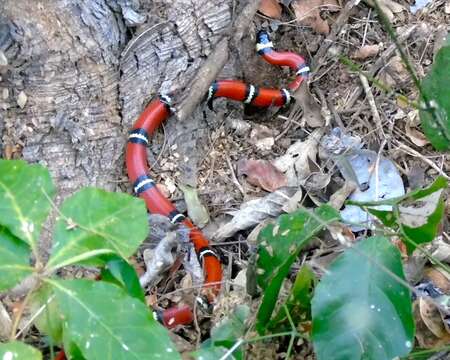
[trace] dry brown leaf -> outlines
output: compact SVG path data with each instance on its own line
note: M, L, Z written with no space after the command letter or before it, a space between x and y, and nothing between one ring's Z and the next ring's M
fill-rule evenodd
M296 16L297 21L301 24L306 26L310 26L315 32L322 34L328 34L330 30L329 25L327 21L322 19L320 15L320 10L326 9L332 11L337 11L340 7L336 0L296 0L291 4L293 9Z
M241 205L241 209L235 212L232 219L227 223L220 227L213 236L213 239L217 241L221 241L232 236L239 231L247 229L259 224L268 218L272 218L281 214L283 207L295 193L297 189L290 187L284 187L273 192L262 198L251 200Z
M279 19L281 18L282 9L278 1L276 0L262 0L259 7L259 12L260 12L265 15L272 18Z
M428 299L420 296L419 301L419 307L420 313L422 320L429 330L438 338L445 338L450 339L450 334L448 334L444 326L442 317L437 307Z
M405 130L406 134L411 141L417 146L421 147L425 146L430 143L429 142L423 133L410 125L408 122L405 127Z
M250 135L250 142L255 145L256 148L263 153L265 153L271 150L275 143L274 136L275 135L273 130L264 125L257 125L251 130Z
M363 60L374 56L378 54L381 48L382 47L378 44L374 44L376 45L367 45L363 46L354 52L353 57L354 58L359 60Z
M293 144L287 149L286 154L274 160L273 164L286 175L289 186L298 186L302 180L311 174L311 170L309 166L309 159L316 159L318 149L318 145L323 134L324 129L315 129L305 141L298 141Z
M429 267L424 270L425 278L429 280L437 287L443 291L444 293L449 294L450 292L450 281L449 279L441 270ZM450 273L449 276L450 278Z
M450 340L450 334L444 333L443 337L438 337L430 330L428 326L424 321L421 311L420 306L420 301L416 300L413 305L414 315L416 326L416 334L415 334L419 347L426 349L437 348L448 344ZM428 324L431 324L431 320L427 319ZM444 326L442 322L441 319L442 326Z
M286 176L271 163L266 160L240 159L237 164L237 172L239 176L243 175L247 176L247 181L252 184L258 186L267 191L272 192L279 188L287 185L287 180Z
M312 172L307 178L302 181L301 180L301 184L307 192L313 193L313 194L327 187L332 177L328 174L323 173L319 171L316 172Z
M391 0L378 0L378 4L380 8L383 12L388 18L391 22L394 18L394 14L402 12L405 8L403 6L396 2ZM372 0L368 0L367 2L370 6L374 7L374 4Z

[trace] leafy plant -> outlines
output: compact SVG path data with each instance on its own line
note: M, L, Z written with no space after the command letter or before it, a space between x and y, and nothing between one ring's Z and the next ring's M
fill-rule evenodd
M202 344L199 350L195 351L192 355L197 359L208 360L215 360L225 355L232 347L233 351L233 358L239 360L244 359L243 350L235 344L239 345L243 343L243 337L246 330L246 326L245 323L251 310L245 305L240 305L236 307L231 315L221 320L211 331L211 338L202 343Z
M83 189L64 201L59 211L54 233L54 245L47 265L41 262L37 250L37 244L42 226L51 208L55 191L48 171L40 165L29 165L25 162L0 160L0 269L2 273L0 280L0 290L6 290L16 285L27 276L36 277L37 285L30 290L24 301L24 306L31 303L33 309L44 308L46 312L37 317L36 325L47 333L53 343L64 346L66 354L78 359L120 358L135 359L145 358L150 353L162 359L175 359L179 357L165 329L155 320L144 302L144 297L133 268L124 260L136 251L148 234L147 212L143 201L125 194L114 193L92 188ZM109 265L103 272L106 281L76 280L57 279L55 271L67 265L87 265ZM0 346L0 354L4 360L17 358L40 359L41 355L36 349L19 342L11 342ZM19 312L13 326L11 341L15 338L18 323L21 316Z
M264 290L262 302L258 310L256 327L259 333L264 333L267 325L271 318L272 313L275 307L280 289L292 265L297 258L302 247L316 234L332 222L339 220L339 213L334 209L327 205L323 205L312 212L302 209L294 213L280 216L275 224L270 224L261 231L258 240L260 246L258 251L257 268L257 280L259 287Z
M310 267L305 265L300 268L297 274L289 295L283 307L280 308L278 312L270 321L267 326L268 330L273 331L286 331L290 326L289 314L294 324L300 324L311 320L311 302L314 291L314 287L317 281L316 277Z

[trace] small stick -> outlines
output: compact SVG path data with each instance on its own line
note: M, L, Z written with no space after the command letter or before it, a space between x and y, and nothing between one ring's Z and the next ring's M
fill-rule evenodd
M381 68L386 64L389 59L395 52L396 48L396 44L391 44L379 57L371 67L368 73L369 76L374 77ZM347 101L346 105L346 109L352 109L355 103L364 90L358 87L355 92L351 96L351 98ZM403 42L407 40L416 29L418 25L413 25L407 29L398 36L399 42Z
M372 114L377 128L379 128L383 134L384 136L384 133L381 119L377 109L377 105L376 105L374 97L367 79L364 75L360 74L359 77L362 84L369 103Z
M352 10L354 6L359 4L360 0L350 0L345 4L331 29L331 30L326 39L322 43L322 44L314 57L312 64L313 68L316 73L320 68L326 61L326 54L331 45L336 39L344 24L346 24Z
M246 195L244 190L240 183L239 182L236 176L230 159L228 156L229 155L225 155L226 160L231 172L232 180L233 182L242 194L244 196Z
M448 180L450 180L450 176L449 176L440 168L433 162L427 158L417 151L407 145L400 142L394 139L399 149L402 150L410 155L419 157L419 158L425 162L431 167L436 170L439 174Z

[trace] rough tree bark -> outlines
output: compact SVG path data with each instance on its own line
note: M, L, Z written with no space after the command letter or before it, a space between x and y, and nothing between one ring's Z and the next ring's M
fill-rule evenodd
M0 55L5 55L8 65L0 65L0 148L3 157L21 157L30 162L40 162L49 168L58 187L58 202L82 186L91 185L114 191L124 178L123 153L127 130L146 104L159 90L181 94L199 66L221 36L225 36L230 25L233 1L213 0L166 0L162 1L128 0L48 0L40 1L18 0L3 0L0 4ZM177 142L190 154L196 155L197 135L195 131L203 119L198 112L192 121L181 124L170 123L168 134L178 134ZM185 169L187 183L195 183L195 165Z

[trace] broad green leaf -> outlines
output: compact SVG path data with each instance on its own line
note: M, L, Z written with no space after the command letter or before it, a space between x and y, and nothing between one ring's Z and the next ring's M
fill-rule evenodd
M30 257L30 249L28 245L13 235L5 228L0 225L0 292L8 289L16 285L27 276L31 274L33 270L29 265Z
M442 220L445 209L445 205L442 196L443 190L441 189L432 194L425 197L419 200L415 200L409 204L401 204L396 207L396 217L400 226L401 232L406 239L405 244L410 255L418 245L433 241L437 234L439 225Z
M361 359L384 360L406 355L411 351L414 341L414 324L410 290L401 281L405 282L400 253L385 237L372 237L356 243L352 248L347 250L332 263L316 288L312 303L312 312L313 322L312 337L316 354L319 360L357 360Z
M40 314L35 318L34 324L40 332L50 337L51 343L60 345L62 342L62 323L61 312L57 303L53 289L50 285L44 284L40 289L33 294L31 301L31 312L34 314Z
M429 108L420 110L420 116L424 132L426 136L437 150L445 151L450 149L450 98L448 95L448 85L450 82L450 46L444 46L438 52L435 58L432 68L422 82L422 88L424 95L430 103Z
M311 319L311 301L316 280L314 273L306 264L299 269L295 281L290 291L290 294L287 299L284 306L280 308L277 314L269 323L266 327L272 332L283 331L291 328L286 311L287 310L292 320L295 325L302 322L307 321Z
M31 346L21 342L17 341L12 341L12 342L0 344L0 359L5 360L42 360L42 354L38 350Z
M84 188L65 201L60 210L63 216L59 218L56 225L52 253L47 266L53 269L80 262L99 265L104 263L100 255L114 254L127 258L132 255L146 238L148 231L147 213L144 201L126 194L109 192L93 188Z
M292 264L297 258L302 247L315 235L320 231L325 229L328 224L339 219L339 213L334 209L327 205L322 205L313 212L301 209L294 213L283 215L280 216L275 224L271 224L267 226L260 232L258 240L259 244L257 267L257 280L258 284L264 291L263 299L258 311L256 328L260 334L266 330L266 326L270 319L278 298L278 294L284 280L288 274Z
M250 313L249 307L245 305L238 305L234 310L232 314L222 320L211 329L211 338L201 344L201 348L190 355L194 356L197 359L201 359L205 360L210 359L217 359L222 357L231 348L242 339L245 333L246 329L245 323ZM237 347L229 358L230 359L242 360L244 357L242 347Z
M134 268L125 260L114 255L106 264L104 269L102 269L101 274L101 280L108 282L113 283L121 287L131 296L145 303L145 295L143 290L140 284L139 279Z
M131 297L121 288L115 285L100 281L78 280L49 280L48 282L53 286L57 301L63 317L63 329L65 337L77 346L81 351L84 357L89 360L106 359L146 359L151 353L153 358L164 359L181 359L170 339L167 331L155 320L147 307L140 301Z
M30 165L23 161L19 160L0 160L0 224L6 227L16 236L27 243L32 249L36 249L36 243L39 237L42 225L48 215L52 205L46 196L46 194L51 198L54 196L55 190L48 170L40 165Z
M227 353L229 349L228 349L224 347L214 346L208 346L204 347L202 346L201 348L194 352L190 354L194 359L201 360L216 360L220 359L227 354ZM236 358L233 353L231 356L227 357L227 360L235 360Z

